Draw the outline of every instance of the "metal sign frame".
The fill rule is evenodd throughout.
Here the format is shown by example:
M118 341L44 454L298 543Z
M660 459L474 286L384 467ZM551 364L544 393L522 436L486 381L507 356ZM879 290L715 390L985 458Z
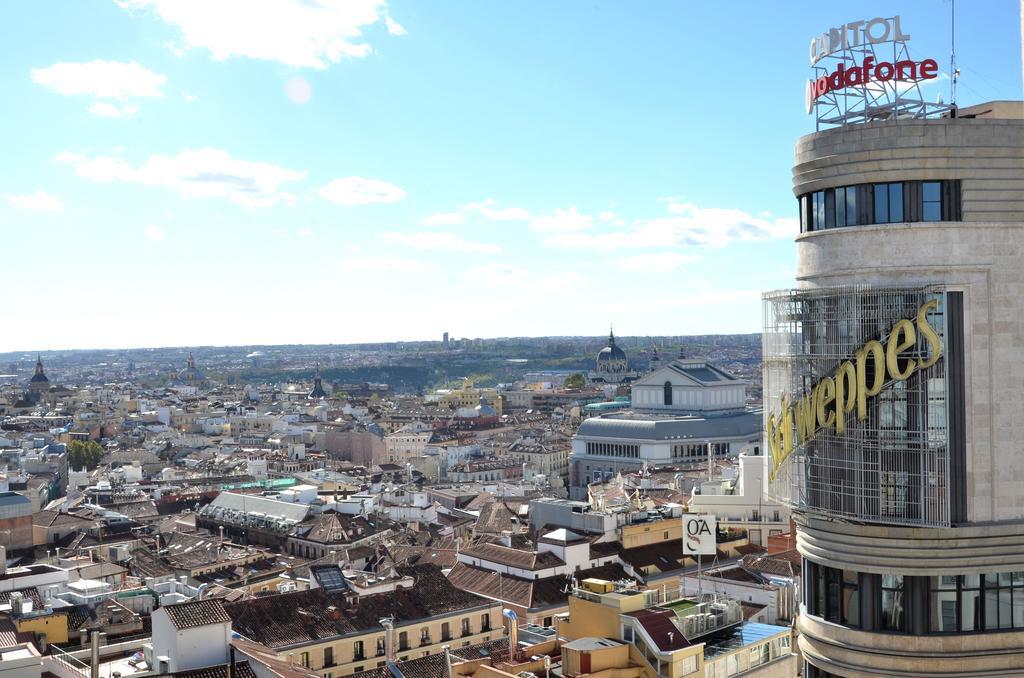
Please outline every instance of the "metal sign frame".
M814 76L808 84L807 97L808 112L815 116L817 131L830 127L881 120L917 119L940 116L949 112L954 106L941 103L926 102L921 88L922 77L915 80L891 80L883 82L865 79L863 84L846 86L825 93L815 98L811 91L814 82L835 72L841 64L845 67L862 65L869 56L877 63L890 61L894 66L901 61L911 60L906 41L893 39L884 42L870 43L863 39L859 45L846 45L833 53L822 56L812 64ZM889 22L894 22L899 18L894 16L883 18Z

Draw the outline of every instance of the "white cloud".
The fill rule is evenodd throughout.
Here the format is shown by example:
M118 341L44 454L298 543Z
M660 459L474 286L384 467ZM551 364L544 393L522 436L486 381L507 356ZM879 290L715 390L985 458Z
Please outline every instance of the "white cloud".
M100 117L118 118L123 116L136 114L138 107L127 105L118 105L104 101L97 101L90 106L89 112Z
M408 246L418 249L470 253L482 253L487 254L500 252L500 248L496 245L463 239L459 236L452 233L440 232L397 233L383 233L382 238L390 243Z
M401 25L388 16L385 19L387 30L390 35L397 36L403 36L407 35L407 30Z
M145 229L146 237L152 241L160 241L164 239L164 230L160 226L154 225L148 225Z
M7 202L13 207L24 210L44 212L58 212L63 211L63 204L62 200L59 196L47 193L38 188L34 193L26 195L21 195L5 194Z
M280 62L290 66L322 69L345 58L360 58L372 53L373 47L363 40L362 31L384 19L384 0L262 0L258 2L241 0L118 0L118 4L129 10L149 8L162 20L177 27L181 34L181 49L198 48L208 50L213 59L219 61L234 57L241 57ZM394 35L403 30L397 23L385 21L387 30Z
M598 215L599 221L604 222L609 222L615 220L617 215L614 211L601 211Z
M593 225L593 218L589 215L580 214L574 205L567 209L555 209L553 214L534 218L529 225L532 230L548 233L556 233L577 232L590 229Z
M654 253L642 254L625 257L618 260L619 269L627 272L644 273L668 273L677 269L681 264L695 261L699 258L694 255L685 255L673 252Z
M302 228L297 231L297 234L301 237L311 237L313 234L313 230L309 228Z
M502 208L496 207L497 203L494 199L488 198L482 201L465 205L461 209L467 212L477 212L486 219L493 221L525 221L529 219L529 214L526 209L518 207L508 207Z
M534 272L509 264L496 262L470 267L465 274L465 282L475 288L493 287L497 291L504 292L513 287L522 294L535 294L548 295L554 291L563 292L580 288L587 284L588 278L574 271L562 271L555 273Z
M134 61L126 63L122 62L95 60L90 62L82 63L60 62L45 68L35 68L30 71L32 79L36 83L52 89L65 96L88 95L101 99L113 99L121 101L139 97L162 97L161 87L167 82L166 76L152 72Z
M387 275L396 272L422 272L434 268L425 262L407 258L387 256L372 256L370 257L352 257L343 259L339 262L343 268L350 271L369 272L375 272Z
M447 225L460 225L465 223L465 219L462 214L454 212L440 213L429 215L421 219L421 223L428 226Z
M319 189L320 196L325 199L348 207L360 205L380 203L393 203L398 201L406 195L405 191L390 182L354 176L334 180Z
M199 96L183 91L181 94L184 100L188 102L194 102L199 100Z
M703 246L720 247L736 242L766 241L793 237L798 231L796 218L768 218L756 217L738 209L718 208L701 208L691 203L671 202L667 208L669 215L646 220L638 220L628 228L611 231L553 233L545 238L545 243L566 248L608 251L627 249L673 248L683 246Z
M74 166L77 175L101 183L121 182L166 188L177 192L185 198L199 198L220 197L247 208L267 207L282 203L294 202L295 196L280 189L283 184L304 179L306 173L263 162L246 161L234 158L226 150L205 148L184 150L175 156L153 155L143 164L135 166L123 158L108 156L87 157L67 152L58 154L57 160Z

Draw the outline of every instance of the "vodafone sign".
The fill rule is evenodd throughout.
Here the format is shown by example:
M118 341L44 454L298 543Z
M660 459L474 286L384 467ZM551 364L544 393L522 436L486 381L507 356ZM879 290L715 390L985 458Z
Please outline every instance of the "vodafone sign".
M899 16L888 18L879 18L850 22L813 38L810 43L810 60L812 67L817 65L818 77L808 81L805 100L808 114L812 112L815 103L820 97L851 87L865 88L873 83L880 84L892 81L915 82L937 78L939 64L933 59L918 61L896 58L895 43L905 43L911 36L902 32ZM894 43L893 56L891 61L875 58L874 46L888 42ZM829 62L837 62L831 73L824 65L818 63L827 57L832 57Z

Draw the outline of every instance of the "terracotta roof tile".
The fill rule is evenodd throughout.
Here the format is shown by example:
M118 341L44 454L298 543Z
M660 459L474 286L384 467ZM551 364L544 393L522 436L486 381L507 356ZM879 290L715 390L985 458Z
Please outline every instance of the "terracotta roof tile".
M225 610L223 602L219 599L207 599L169 605L163 607L172 623L177 629L187 629L220 623L231 622L231 618Z

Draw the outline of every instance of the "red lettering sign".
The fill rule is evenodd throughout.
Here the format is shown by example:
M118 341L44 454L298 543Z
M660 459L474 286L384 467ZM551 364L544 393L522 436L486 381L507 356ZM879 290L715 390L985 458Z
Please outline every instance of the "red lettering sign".
M835 71L829 75L820 77L808 83L809 99L816 99L828 93L848 87L862 85L869 82L908 81L915 81L933 79L938 76L938 63L933 59L926 59L920 62L905 60L894 63L888 62L875 63L874 58L870 56L865 58L861 65L847 69L841 62Z

